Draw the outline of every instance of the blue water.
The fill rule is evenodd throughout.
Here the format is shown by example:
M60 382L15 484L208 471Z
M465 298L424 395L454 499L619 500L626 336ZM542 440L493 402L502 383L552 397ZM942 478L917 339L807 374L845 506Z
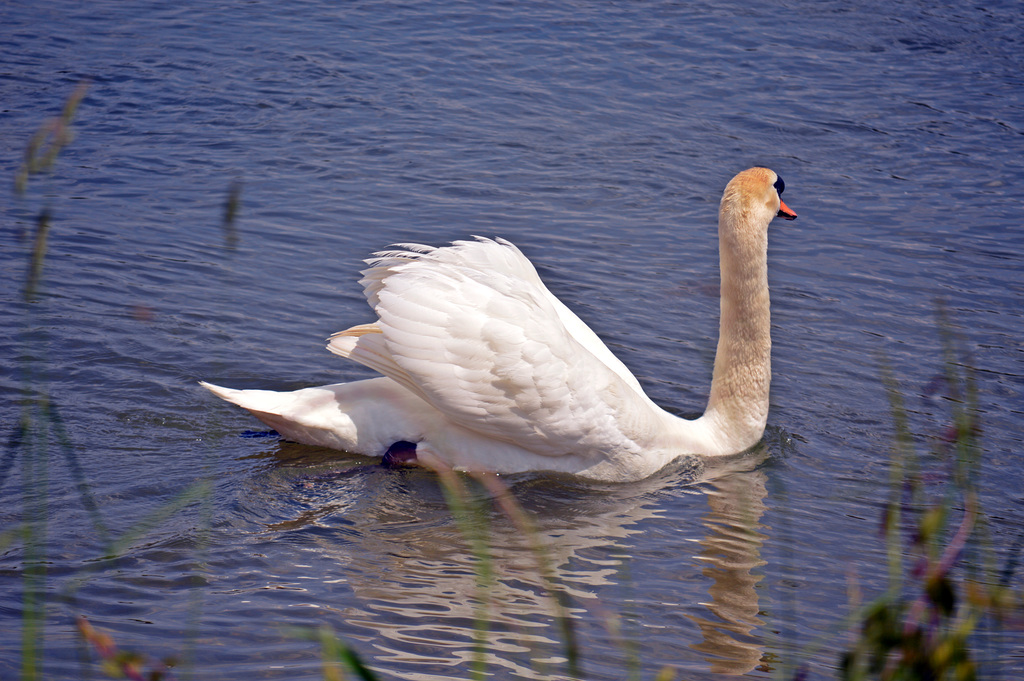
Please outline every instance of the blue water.
M810 679L834 678L853 583L870 599L886 585L885 546L879 535L894 425L879 367L887 363L901 384L920 450L938 447L951 418L937 308L947 313L963 363L976 371L982 433L981 502L1000 567L1020 556L1022 495L1024 248L1024 22L1019 3L647 3L79 3L57 2L0 6L0 171L11 188L30 138L84 80L89 88L74 120L75 135L50 173L32 176L23 196L3 193L0 416L5 438L15 431L25 386L48 393L65 429L33 430L46 449L9 446L0 463L0 529L45 517L42 558L9 533L0 541L0 678L16 677L23 663L26 564L45 560L45 625L39 637L47 679L99 675L74 630L77 615L153 660L176 656L184 678L318 679L320 647L295 632L328 625L386 679L470 678L479 606L474 563L435 477L421 471L384 471L365 459L243 434L259 424L200 390L198 378L238 387L289 389L371 375L326 353L323 338L371 316L356 282L365 255L397 241L443 242L473 234L508 237L533 259L548 285L600 333L660 404L692 415L706 400L717 327L716 207L725 181L745 166L765 164L784 177L797 222L773 224L770 247L775 381L765 445L727 470L705 471L686 462L644 483L608 487L531 475L510 480L569 596L587 679L651 678L669 664L685 679L772 678L799 664ZM496 678L562 678L565 652L533 553L515 525L495 509L490 515L495 576L486 662ZM983 677L1017 679L1024 665L1021 631L995 629L978 638ZM46 209L52 221L38 296L22 301L37 213ZM234 183L241 188L236 221L224 226L224 204ZM925 478L938 490L948 467L926 457Z

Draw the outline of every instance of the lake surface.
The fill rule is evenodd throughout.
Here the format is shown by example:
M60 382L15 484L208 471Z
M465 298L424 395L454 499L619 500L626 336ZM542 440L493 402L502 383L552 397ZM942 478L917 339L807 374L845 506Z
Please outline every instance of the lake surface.
M704 409L717 333L717 205L726 181L744 167L767 164L784 178L797 222L774 222L770 239L774 376L768 432L756 452L712 469L687 460L642 483L608 486L533 474L504 480L533 521L568 605L586 679L651 678L668 664L684 679L778 678L799 665L808 679L834 678L853 590L871 599L887 586L882 522L895 429L880 366L886 362L899 380L920 450L937 447L952 418L937 308L946 310L964 363L976 371L981 428L980 499L999 566L1016 564L1022 541L1024 386L1024 20L1019 3L623 3L83 3L60 1L0 6L0 144L3 191L0 417L5 439L15 436L24 393L48 395L61 421L35 416L27 436L4 450L0 475L0 531L33 522L35 544L7 533L0 544L0 679L18 676L27 640L41 646L45 678L76 679L100 674L74 629L79 614L125 649L181 661L178 678L322 679L320 647L298 632L328 626L387 679L471 678L479 606L478 565L433 474L382 469L371 460L261 437L260 424L202 390L195 381L283 390L370 376L323 350L329 333L373 319L356 282L363 257L394 242L440 243L474 234L507 237L533 259L550 288L606 339L658 403L688 415ZM485 661L494 678L564 678L565 646L531 544L498 508L489 508L494 578ZM84 80L89 86L74 121L75 134L50 173L31 177L21 197L10 191L31 137ZM983 678L1019 678L1024 671L1024 633L996 627L976 641ZM23 302L37 215L51 214L43 276L33 301ZM925 478L940 491L949 465L925 457ZM222 219L232 186L240 187L235 222ZM964 569L980 566L979 553L968 551Z

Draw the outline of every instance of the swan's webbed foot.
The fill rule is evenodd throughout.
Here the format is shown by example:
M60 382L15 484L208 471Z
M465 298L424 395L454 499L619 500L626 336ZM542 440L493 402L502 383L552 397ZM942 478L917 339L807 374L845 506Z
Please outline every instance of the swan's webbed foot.
M417 460L416 453L416 443L405 441L397 441L390 446L382 459L382 466L388 468L415 465Z

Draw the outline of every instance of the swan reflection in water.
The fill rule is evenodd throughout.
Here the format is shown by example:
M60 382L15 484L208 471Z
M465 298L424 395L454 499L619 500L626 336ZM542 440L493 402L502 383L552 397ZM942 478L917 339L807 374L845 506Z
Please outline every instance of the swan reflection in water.
M706 562L702 574L711 579L710 600L704 604L715 618L688 616L699 626L704 640L690 647L703 653L713 672L740 675L752 670L759 664L762 654L760 643L753 632L761 623L756 587L762 576L754 571L765 563L760 554L761 547L766 539L760 520L765 510L766 476L762 469L739 471L716 478L706 494L710 510L701 521L708 532L701 541L701 550L697 557Z
M487 668L528 678L556 678L565 667L565 649L555 615L557 609L530 543L478 484L469 497L481 507L493 577L486 586L487 609L482 611L479 562L467 545L446 503L437 476L421 469L387 470L360 464L333 475L284 478L290 445L282 445L269 490L263 479L249 501L259 504L261 495L281 495L273 486L287 483L304 498L305 510L266 527L271 533L309 533L296 547L328 558L333 573L320 576L324 583L345 584L355 595L344 603L320 603L320 607L337 608L345 638L364 641L358 646L370 664L399 679L447 679L455 669L479 658L477 620L485 612ZM764 446L747 455L706 463L687 459L640 483L597 485L569 478L517 475L511 484L514 498L528 514L559 588L566 593L585 669L589 652L619 647L623 668L628 664L624 644L614 632L617 614L598 600L606 593L637 593L636 580L647 583L644 563L632 560L636 535L650 528L667 534L651 549L660 561L670 548L673 565L651 578L666 579L679 611L655 615L662 620L683 616L696 625L704 640L687 643L685 633L637 618L628 625L643 656L663 664L742 675L758 665L762 655L758 629L757 569L765 536L760 520L764 509L765 473L758 467L768 455ZM700 522L666 525L666 502L680 499L679 489L705 496L709 507ZM678 581L688 562L698 584L697 563L711 583L708 592L686 595ZM701 548L695 556L687 552L695 540Z

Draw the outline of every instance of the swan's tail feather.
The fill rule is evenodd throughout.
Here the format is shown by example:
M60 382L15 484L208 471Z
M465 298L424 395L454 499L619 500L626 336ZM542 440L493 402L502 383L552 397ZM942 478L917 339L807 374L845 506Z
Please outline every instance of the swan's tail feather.
M239 394L244 391L219 386L203 381L199 381L200 385L208 390L218 397L224 400L235 404L241 406Z
M200 385L222 399L245 409L251 413L263 423L285 436L293 430L293 422L281 413L287 409L285 393L262 390L243 390L227 388L200 381Z
M309 388L291 392L280 392L264 390L241 390L222 387L205 382L199 382L204 387L222 399L245 409L262 422L277 431L283 438L297 442L349 451L358 452L356 429L352 421L338 401L337 386L325 386L318 388Z
M264 390L243 390L227 388L200 381L200 385L208 390L221 399L241 407L255 414L264 421L260 415L280 415L289 405L289 400L285 397L288 393L277 392Z

